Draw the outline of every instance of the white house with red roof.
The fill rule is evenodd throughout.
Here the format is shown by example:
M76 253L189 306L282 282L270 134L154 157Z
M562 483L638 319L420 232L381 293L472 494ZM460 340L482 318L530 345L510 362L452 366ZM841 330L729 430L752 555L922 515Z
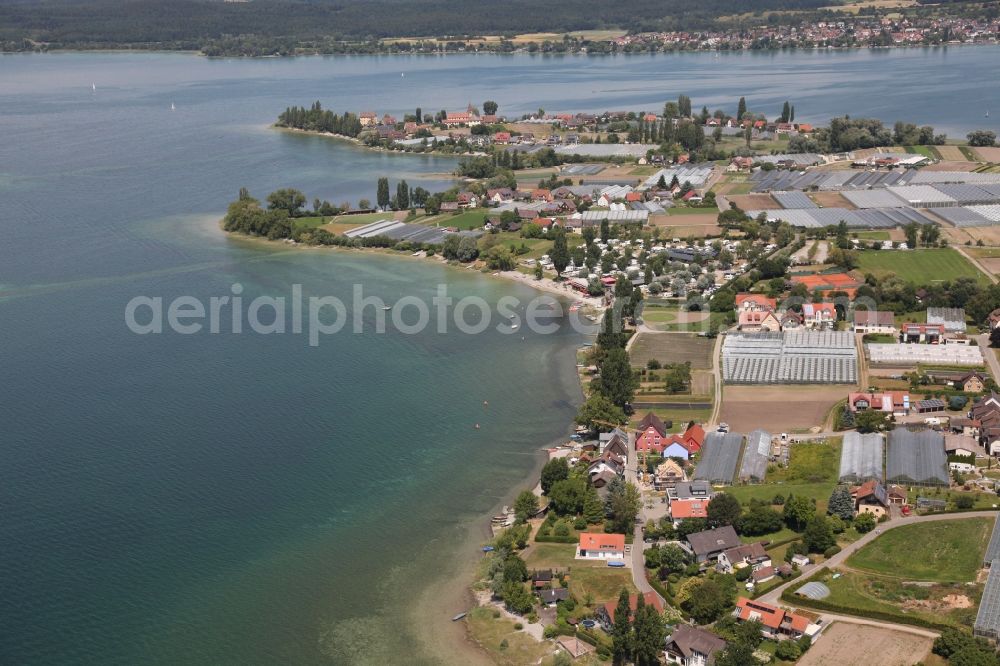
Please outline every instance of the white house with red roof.
M621 534L612 534L584 532L579 535L578 547L575 554L576 559L605 560L624 560L625 554L625 536Z
M739 311L767 311L774 312L777 308L777 299L769 298L761 294L743 293L738 293L735 298L736 309Z
M833 303L806 303L802 305L803 315L803 323L807 328L820 329L832 329L837 319L836 309Z

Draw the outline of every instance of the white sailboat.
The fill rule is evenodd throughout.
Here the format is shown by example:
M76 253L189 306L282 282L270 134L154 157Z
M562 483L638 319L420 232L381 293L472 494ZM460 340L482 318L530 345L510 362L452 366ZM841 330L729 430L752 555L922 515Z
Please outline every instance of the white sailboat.
M175 105L172 101L171 105L171 109L172 111L176 109Z
M92 83L92 91L96 91L96 83Z

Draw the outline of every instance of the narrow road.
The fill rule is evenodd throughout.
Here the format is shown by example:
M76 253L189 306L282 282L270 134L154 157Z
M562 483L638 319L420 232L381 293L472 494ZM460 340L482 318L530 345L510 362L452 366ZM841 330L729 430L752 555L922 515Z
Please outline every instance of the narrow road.
M823 610L822 615L826 627L835 622L839 622L849 624L862 625L875 627L932 638L937 638L940 633L930 629L926 629L911 625L899 624L874 620L858 617L834 614Z
M666 607L666 601L650 584L645 578L644 555L644 551L647 545L643 539L643 535L641 526L637 524L634 529L634 535L631 554L631 563L633 582L640 593L654 592L662 604Z
M810 565L803 568L803 575L796 579L778 587L759 598L760 601L771 604L777 604L783 591L792 585L807 579L820 568L834 568L838 566L859 549L890 529L918 523L965 519L980 517L990 517L995 518L999 515L997 511L976 511L954 514L934 514L923 516L915 516L896 518L887 523L878 524L875 530L863 536L857 541L844 547L841 552L818 565Z
M714 428L718 423L721 409L722 395L721 350L724 336L721 332L716 336L712 359L712 368L714 391L713 404L713 408L707 425Z
M975 337L980 347L990 371L995 381L1000 382L1000 363L994 350L989 347L989 336L986 334L982 334Z

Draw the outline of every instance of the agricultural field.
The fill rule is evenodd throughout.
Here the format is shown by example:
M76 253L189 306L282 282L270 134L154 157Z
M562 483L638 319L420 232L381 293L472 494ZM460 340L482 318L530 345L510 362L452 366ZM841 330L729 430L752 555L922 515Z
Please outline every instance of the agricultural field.
M810 192L808 196L821 207L828 208L832 207L848 209L854 209L857 207L843 196L840 192L830 191Z
M929 654L933 639L905 632L876 627L835 622L826 629L819 639L797 663L801 666L825 666L832 663L841 666L866 666L875 663L885 666L910 666L916 663L922 663Z
M633 365L645 367L650 358L658 360L661 364L691 362L693 368L710 368L712 364L711 356L714 344L714 340L692 334L639 332L628 351Z
M714 207L705 207L705 208L681 206L667 208L667 215L672 216L701 215L712 215L714 220L719 214L719 209Z
M942 145L940 146L935 146L935 148L943 160L960 162L961 161L966 161L966 157L961 150L959 146L951 145Z
M937 150L935 146L906 146L904 148L907 153L922 155L930 159L935 160L941 159L941 155Z
M970 277L986 283L987 277L953 248L935 248L910 251L863 251L858 253L858 272L862 274L871 273L878 279L893 273L907 281L917 284L925 283L929 277L935 281L953 280L959 277Z
M952 244L963 245L968 242L974 244L981 240L986 246L1000 246L1000 226L968 227L957 228L946 226L942 226L942 233Z
M886 532L848 558L846 564L854 569L895 576L908 580L963 583L975 580L995 521L989 518L967 518L950 521L929 522L902 526Z
M995 163L1000 162L1000 147L977 147L972 149L974 151L981 161Z
M770 194L761 193L751 194L739 194L726 197L730 202L735 204L740 208L744 210L774 210L783 208Z
M773 434L805 432L814 427L821 427L825 424L828 414L836 402L843 399L851 388L846 385L743 386L737 385L727 385L724 390L720 419L729 424L733 431L748 432L757 428L762 428Z

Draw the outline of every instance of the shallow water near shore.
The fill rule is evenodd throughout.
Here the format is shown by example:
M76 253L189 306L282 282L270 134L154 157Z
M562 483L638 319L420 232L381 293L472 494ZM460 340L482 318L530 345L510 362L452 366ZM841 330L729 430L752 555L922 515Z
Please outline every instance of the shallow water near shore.
M971 115L979 104L1000 106L997 88L980 86L972 75L994 65L999 49L983 47L866 53L537 58L481 56L213 60L180 54L57 54L0 56L0 330L4 344L0 357L0 541L3 545L0 662L23 664L269 664L440 663L451 651L436 638L457 633L439 622L460 610L463 576L476 559L477 531L496 507L527 485L539 448L565 432L581 397L574 370L574 349L583 339L568 328L550 336L446 333L329 336L312 348L303 335L210 334L137 336L125 328L124 307L134 296L225 296L239 282L246 302L258 295L287 296L295 283L308 295L333 295L349 302L354 282L390 303L409 295L428 296L443 282L454 296L533 298L534 289L469 271L368 253L310 251L237 242L219 231L217 220L242 185L259 195L287 185L335 202L372 198L378 175L431 189L445 188L453 159L367 151L346 143L268 129L284 106L322 100L329 108L401 113L412 105L457 108L495 97L503 112L658 107L681 92L712 108L746 94L754 111L792 96L802 120L819 120L829 111L903 118L949 130L981 126ZM879 83L919 70L924 90ZM931 82L948 90L926 101ZM973 102L956 109L951 101L964 95Z

